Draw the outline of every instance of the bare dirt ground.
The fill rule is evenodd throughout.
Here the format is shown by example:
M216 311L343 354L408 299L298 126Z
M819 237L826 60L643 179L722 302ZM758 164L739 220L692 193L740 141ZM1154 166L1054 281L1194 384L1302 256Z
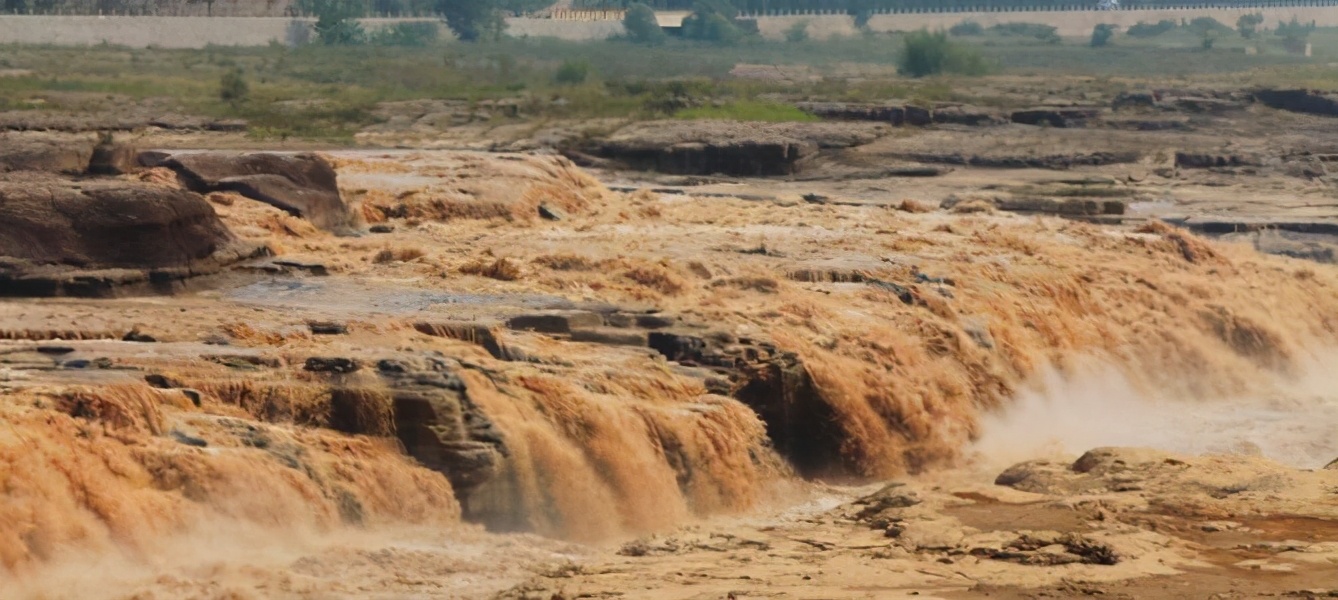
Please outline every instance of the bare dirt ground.
M1186 598L1321 597L1338 593L1338 479L1332 368L1338 316L1338 278L1323 225L1338 216L1324 163L1327 120L1250 106L1179 132L1025 126L881 128L871 143L814 150L800 170L777 178L584 170L562 156L431 149L328 151L354 231L318 229L309 217L231 190L202 194L229 233L270 253L188 282L176 294L4 299L0 304L0 474L0 596L26 598L716 598L1071 597ZM110 178L178 189L189 182L163 165ZM1210 240L1157 220L1234 223L1227 239ZM1254 219L1307 224L1305 231L1239 229ZM160 138L165 148L216 145L206 136ZM1094 153L1125 158L1088 164L1053 164ZM1176 153L1238 158L1207 167Z

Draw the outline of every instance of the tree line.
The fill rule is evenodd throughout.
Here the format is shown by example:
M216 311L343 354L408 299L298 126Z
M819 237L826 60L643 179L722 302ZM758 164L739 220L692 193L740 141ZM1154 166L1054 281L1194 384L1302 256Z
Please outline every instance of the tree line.
M731 0L727 2L740 12L753 13L778 12L832 12L850 14L902 11L945 11L973 9L1030 8L1042 9L1087 6L1096 7L1096 0ZM1121 0L1120 5L1125 9L1192 7L1205 5L1204 0ZM696 0L649 0L641 2L654 10L669 11L684 11L697 9ZM575 0L575 7L587 9L625 9L638 2L634 0ZM1233 6L1252 7L1266 4L1258 0L1212 0L1211 5L1227 7ZM1297 1L1292 4L1303 5L1306 1Z

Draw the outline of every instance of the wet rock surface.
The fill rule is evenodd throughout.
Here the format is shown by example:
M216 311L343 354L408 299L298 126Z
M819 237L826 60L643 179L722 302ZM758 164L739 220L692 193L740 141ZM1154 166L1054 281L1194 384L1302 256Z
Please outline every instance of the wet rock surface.
M618 161L631 168L675 174L705 175L720 174L751 176L789 175L801 171L805 161L817 155L821 149L845 148L869 143L887 132L884 127L865 125L786 123L761 123L745 124L726 122L698 121L694 122L655 122L627 127L588 148L591 153Z
M8 134L0 135L0 172L28 171L73 174L83 173L89 166L94 153L94 142L89 137L55 136L36 134Z
M345 231L357 221L340 195L335 171L326 160L315 154L286 155L266 153L234 153L192 152L184 153L142 155L141 162L151 166L165 166L176 171L190 189L199 193L218 192L235 192L252 199L260 201L307 220L318 227L332 231Z
M186 278L216 272L223 266L255 254L259 250L237 241L204 198L187 191L123 181L72 181L48 175L28 173L0 177L0 278L4 295L37 296L69 295L84 296L109 296L137 285L170 290Z
M943 122L858 144L794 134L821 147L800 179L676 176L614 194L561 159L426 151L332 152L340 183L385 233L339 238L267 205L218 191L210 201L237 235L271 242L282 254L214 290L171 298L22 304L0 327L0 382L26 440L22 456L40 466L61 464L72 446L136 476L96 474L89 488L150 497L159 512L90 516L90 533L128 522L167 528L181 515L239 509L246 519L316 528L344 524L412 530L381 546L346 546L247 573L296 570L314 590L342 593L345 567L387 569L377 589L392 594L447 594L437 584L461 579L459 565L432 554L459 545L436 524L462 517L491 527L587 540L646 534L617 555L587 548L524 558L525 550L555 542L525 535L487 538L509 549L497 564L534 560L536 581L504 597L798 595L832 597L888 593L1123 594L1160 577L1201 577L1202 560L1227 574L1280 576L1262 590L1305 589L1332 577L1325 492L1334 482L1244 456L1222 461L1115 450L1041 460L1007 471L966 453L984 417L1011 403L1030 377L1056 357L1110 353L1155 388L1222 398L1293 375L1306 351L1293 332L1325 333L1333 283L1326 266L1270 257L1142 220L1176 211L1230 206L1215 223L1263 248L1323 229L1323 148L1310 145L1306 178L1282 173L1271 158L1249 168L1175 169L1173 153L1281 157L1279 148L1218 143L1211 119L1239 117L1197 92L1159 113L1194 114L1195 130L1161 138L1146 132ZM757 510L777 484L817 495L810 504L721 524L709 515ZM1240 227L1259 206L1288 208L1298 229ZM950 157L960 166L917 179L909 156ZM879 491L826 485L853 475L905 483ZM951 195L1005 197L971 209L939 203ZM1328 418L1321 407L1298 403L1299 427ZM873 176L825 179L833 165ZM179 570L172 589L193 589L192 571ZM59 468L26 471L65 485ZM986 475L941 470L963 464L986 469ZM165 170L134 174L156 182Z
M1338 95L1307 89L1265 89L1254 92L1254 98L1261 103L1272 108L1293 112L1325 116L1338 116Z

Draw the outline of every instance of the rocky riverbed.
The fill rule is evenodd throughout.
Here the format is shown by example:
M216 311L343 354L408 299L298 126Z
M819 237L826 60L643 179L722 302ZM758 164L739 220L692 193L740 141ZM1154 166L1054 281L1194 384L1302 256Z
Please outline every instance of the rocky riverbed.
M616 128L577 144L556 129L511 137L457 123L452 134L510 152L435 149L294 151L239 149L235 134L158 131L132 145L81 133L7 132L0 161L0 411L0 466L8 485L0 511L0 596L37 598L574 597L699 598L794 597L1318 597L1334 593L1335 490L1332 373L1338 291L1324 133L1334 125L1296 98L1157 91L1087 107L1040 108L1025 114L960 106L928 106L922 123L905 104L806 107L835 122L773 125L655 123ZM1130 120L1186 122L1184 127L1133 127ZM367 136L410 136L389 122Z

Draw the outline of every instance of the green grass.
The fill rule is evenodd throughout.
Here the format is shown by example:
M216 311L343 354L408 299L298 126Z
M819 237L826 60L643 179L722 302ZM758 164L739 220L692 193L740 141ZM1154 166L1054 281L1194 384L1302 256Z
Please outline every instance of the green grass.
M895 72L902 34L872 34L797 42L749 40L728 49L676 39L655 48L616 41L575 42L550 39L510 39L495 43L469 44L446 41L423 47L212 47L198 50L13 46L0 47L0 69L28 71L0 77L0 110L122 111L145 106L157 114L172 111L249 120L256 136L311 138L347 143L355 132L378 121L377 106L394 101L517 99L528 120L616 118L718 118L757 121L804 121L812 118L786 105L791 100L957 102L1004 107L1026 100L1031 90L1057 85L1074 92L1095 91L1104 94L1137 86L1204 83L1295 85L1338 91L1338 72L1326 65L1338 59L1338 30L1320 29L1310 35L1316 56L1309 58L1286 52L1271 31L1252 41L1224 32L1211 50L1202 50L1199 37L1182 29L1144 40L1117 33L1108 47L1089 48L1086 37L1052 44L1024 37L989 34L952 39L987 56L996 75L982 78L954 76L908 79ZM232 105L218 98L220 78L234 69L242 70L250 91L246 100ZM558 85L554 76L564 63L590 65L584 83ZM775 66L776 78L746 79L730 74L740 63Z
M721 105L698 107L677 111L673 116L678 119L720 119L744 121L777 122L811 122L819 119L792 106L762 101L742 100Z

